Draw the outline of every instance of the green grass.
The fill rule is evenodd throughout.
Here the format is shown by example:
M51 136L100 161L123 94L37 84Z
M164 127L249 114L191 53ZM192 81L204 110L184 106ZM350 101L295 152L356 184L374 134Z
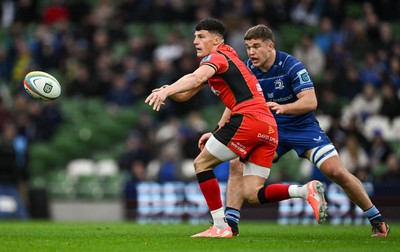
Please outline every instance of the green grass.
M205 225L174 224L170 225L141 225L131 222L115 223L30 222L0 222L0 251L132 251L225 251L229 252L238 251L351 251L400 251L399 233L400 223L391 223L391 235L385 239L371 239L369 226L342 225L336 226L327 224L319 225L290 225L286 226L263 222L241 222L241 235L232 239L190 238L192 234L205 230L209 226Z

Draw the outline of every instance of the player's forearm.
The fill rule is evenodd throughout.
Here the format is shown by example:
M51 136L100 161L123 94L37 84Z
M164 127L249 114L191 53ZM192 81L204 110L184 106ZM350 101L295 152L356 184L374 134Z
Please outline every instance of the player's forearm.
M187 101L200 91L204 86L204 84L203 84L199 86L198 87L193 89L189 91L178 93L177 93L173 95L169 96L172 100L179 102L183 102Z
M295 115L299 115L315 111L317 107L317 100L315 99L307 99L303 98L305 99L300 99L295 102L287 104L282 105L284 108L284 113L287 114Z
M194 74L193 73L185 75L178 80L174 83L166 87L165 90L166 94L170 97L176 95L176 94L185 92L190 91L194 89L196 89L200 86L201 86L204 81L202 82L201 78L199 78Z

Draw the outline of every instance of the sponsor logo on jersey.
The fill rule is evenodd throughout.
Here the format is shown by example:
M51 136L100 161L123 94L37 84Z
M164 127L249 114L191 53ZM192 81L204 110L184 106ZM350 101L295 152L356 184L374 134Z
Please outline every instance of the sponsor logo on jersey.
M303 69L301 70L296 73L300 81L300 84L303 84L311 81L310 77L307 71L305 70L307 69Z
M274 98L274 94L272 93L267 93L267 98L269 99L273 99Z
M201 62L207 61L211 59L212 55L211 54L207 56L202 59Z
M259 83L256 84L257 91L262 92L263 91Z
M221 95L220 94L220 91L216 89L214 89L210 84L210 88L213 93L217 96Z
M284 87L283 81L280 79L278 79L274 81L275 87L275 89L282 90Z

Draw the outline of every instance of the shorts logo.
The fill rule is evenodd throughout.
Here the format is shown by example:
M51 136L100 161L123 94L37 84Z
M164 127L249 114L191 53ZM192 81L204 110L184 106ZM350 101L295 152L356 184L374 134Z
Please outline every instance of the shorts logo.
M316 142L321 142L322 140L321 136L317 137L319 138L314 138L312 139Z
M52 89L52 85L47 83L46 82L43 88L43 91L46 93L50 93Z
M278 139L274 137L267 134L258 133L257 137L261 139L263 141L269 142L271 144L277 145L278 143Z
M275 132L273 128L270 126L269 125L269 129L268 134L271 134Z
M243 145L239 142L231 142L230 144L241 153L245 155L247 155L246 146Z

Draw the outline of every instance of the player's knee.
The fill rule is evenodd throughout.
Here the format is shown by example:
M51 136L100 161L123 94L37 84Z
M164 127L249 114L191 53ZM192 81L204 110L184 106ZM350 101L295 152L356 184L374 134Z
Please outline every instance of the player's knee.
M197 157L194 161L193 165L194 165L195 172L196 174L202 172L206 170L204 165L202 163Z
M240 159L235 159L230 161L229 169L230 171L230 176L243 176L243 163L238 160Z
M337 165L339 166L333 166L321 167L322 172L329 178L336 183L340 183L339 184L343 183L350 178L351 175L346 168L342 165Z
M263 185L259 185L256 183L244 183L243 188L244 186L243 194L245 199L251 204L259 204L258 193L258 192Z

